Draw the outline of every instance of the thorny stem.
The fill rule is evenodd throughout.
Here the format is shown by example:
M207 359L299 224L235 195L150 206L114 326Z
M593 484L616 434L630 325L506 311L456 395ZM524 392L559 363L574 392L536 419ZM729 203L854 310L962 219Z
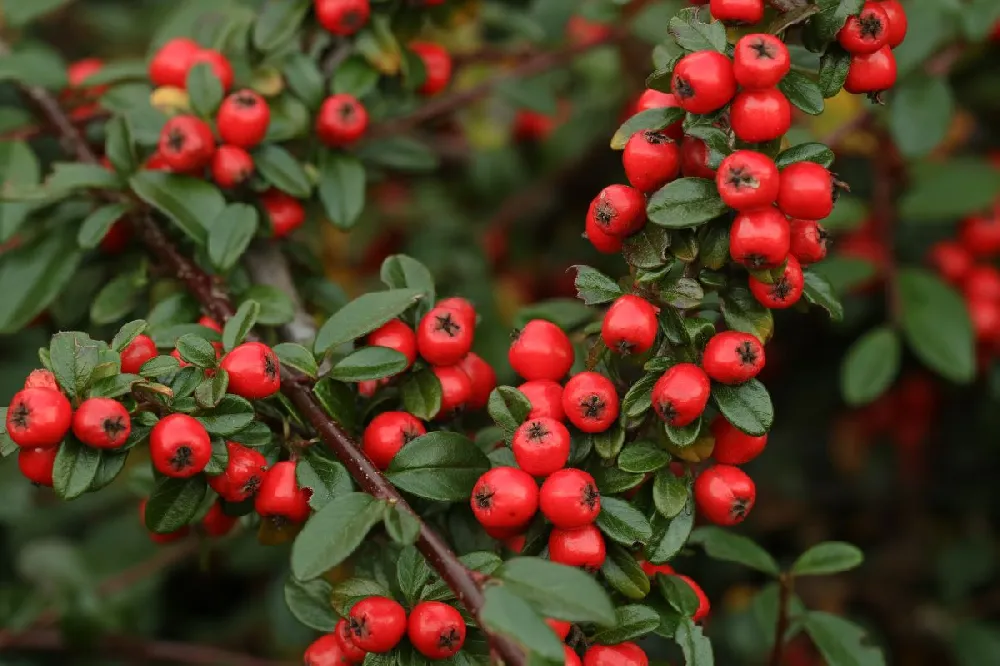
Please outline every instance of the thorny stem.
M789 613L790 600L793 592L794 584L793 576L787 572L780 575L779 582L779 598L778 615L776 624L773 648L769 662L769 666L781 666L781 662L785 639L790 620Z

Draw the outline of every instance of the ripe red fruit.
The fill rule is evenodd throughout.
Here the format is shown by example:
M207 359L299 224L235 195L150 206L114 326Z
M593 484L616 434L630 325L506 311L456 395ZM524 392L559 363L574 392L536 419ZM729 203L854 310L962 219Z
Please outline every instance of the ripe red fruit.
M604 233L612 236L625 237L639 231L646 222L645 199L641 192L635 188L620 184L613 184L604 188L591 202L588 212L588 220L593 219Z
M738 150L723 159L716 174L716 183L720 196L726 205L738 211L743 211L770 206L778 198L780 183L779 172L773 160L768 156L758 152L747 150Z
M150 454L154 468L166 476L177 478L188 478L203 471L211 459L212 449L210 437L204 427L195 419L185 414L175 413L161 419L153 428L150 434Z
M974 300L991 300L1000 302L1000 271L989 265L980 265L971 267L962 283L962 290L967 299Z
M121 372L131 374L137 374L145 363L149 360L157 356L157 349L155 344L151 338L145 335L139 335L123 349L121 353Z
M713 420L711 428L715 441L712 456L716 462L731 465L741 465L749 462L761 454L767 443L768 435L758 436L747 435L728 422L725 417L719 415Z
M584 656L583 666L648 666L648 658L642 650L633 643L621 643L623 644L609 646L605 645L595 645L589 648Z
M270 221L273 233L275 238L285 237L301 226L305 219L305 211L301 203L293 197L279 190L271 188L260 196L260 203Z
M226 535L235 525L238 520L237 516L226 515L220 502L216 501L211 507L202 520L202 527L207 535L213 537L220 537Z
M210 317L206 316L201 316L198 321L198 325L220 334L224 331L220 324Z
M420 58L423 63L426 74L426 78L418 90L422 95L433 96L445 89L449 84L452 74L452 60L448 51L440 45L432 42L414 42L410 44L410 49Z
M889 47L885 46L872 54L852 56L844 86L844 89L853 94L874 94L877 100L877 94L893 87L897 78L897 66L895 57Z
M187 173L197 171L207 166L211 161L216 149L216 144L209 125L197 117L186 115L179 115L168 120L161 131L158 149L165 163L175 172Z
M158 533L150 531L148 533L150 540L158 544L165 544L173 542L187 535L190 531L189 526L185 526L175 531L168 533ZM139 504L140 521L145 528L145 511L148 500L144 499Z
M708 341L703 353L702 366L706 374L713 380L726 384L740 384L754 377L763 369L765 362L765 355L763 346L755 336L737 331L726 331L715 335Z
M217 113L216 122L220 136L225 143L242 148L251 148L259 144L265 137L270 121L270 107L262 96L251 90L242 90L228 96L221 104Z
M750 34L742 37L735 45L733 67L735 79L744 90L761 90L775 87L790 70L791 62L790 54L786 46L778 37L768 34Z
M594 522L601 510L600 493L593 477L585 471L573 468L565 468L557 471L549 476L542 485L539 495L539 505L543 514L556 527L562 529L571 529L588 525Z
M783 309L788 308L797 303L802 294L804 286L804 277L801 266L794 256L789 255L786 260L785 268L781 276L771 284L763 282L752 276L749 279L749 287L751 292L760 303L772 309Z
M57 381L53 373L45 369L35 369L30 372L24 383L23 388L39 388L59 390Z
M472 384L467 374L457 366L433 366L432 371L441 384L442 394L440 410L434 417L438 418L444 418L466 407L472 395Z
M368 114L364 106L353 96L343 93L328 97L323 103L317 115L315 128L318 136L323 143L331 147L341 147L352 143L360 138L365 133L368 123Z
M107 86L99 86L91 88L84 87L84 82L91 76L101 71L105 65L99 58L85 58L69 65L67 69L67 77L68 87L59 96L64 99L74 97L77 90L84 97L100 95L107 90Z
M518 427L513 436L512 449L516 462L521 469L534 477L545 477L563 468L569 458L571 442L569 432L563 424L551 418L528 419Z
M891 48L895 48L903 42L905 38L908 26L908 20L904 9L899 0L881 0L880 5L885 12L889 21L888 28L887 45Z
M508 359L515 372L526 380L546 380L557 381L563 378L569 371L575 356L572 344L565 332L553 323L543 320L531 320L515 336L508 353Z
M245 149L235 146L224 145L219 147L213 156L211 164L212 179L222 188L227 189L236 187L246 181L254 171L254 162L252 157Z
M451 297L440 300L436 304L437 307L452 311L459 315L468 322L471 327L475 325L477 317L474 305L466 299L461 297Z
M470 502L474 514L478 522L485 527L515 528L526 524L534 515L538 509L539 493L535 480L525 471L511 467L496 467L483 474L474 486Z
M452 656L462 648L466 635L466 626L460 613L453 607L437 601L426 601L418 604L412 610L408 621L407 634L413 647L424 656L434 660L446 659Z
M794 219L789 221L790 237L790 252L801 264L806 265L821 261L826 257L827 251L828 234L821 224L812 220L804 220Z
M408 361L407 368L411 366L416 359L417 353L417 342L415 333L408 325L398 319L393 319L369 334L366 340L367 345L392 349L404 355Z
M652 393L652 406L662 420L674 427L683 427L693 422L703 413L709 398L711 388L709 378L702 369L692 363L680 363L668 369L655 383Z
M578 14L573 14L567 23L565 32L571 44L576 46L595 45L607 39L611 33L611 28L608 23L591 20Z
M782 137L791 127L791 106L784 94L776 88L757 90L743 90L734 97L730 110L730 124L737 138L747 143L763 143Z
M889 35L889 16L881 4L867 1L859 14L849 16L844 26L839 32L837 36L838 41L845 50L852 54L869 54L878 50L887 44Z
M606 546L604 538L599 529L592 524L573 529L552 529L548 541L549 559L553 562L570 566L581 567L589 571L595 572L600 569L606 559Z
M466 318L452 310L438 306L430 310L419 322L416 333L417 348L421 356L431 364L446 366L456 364L470 352L474 339L474 324Z
M678 177L680 166L680 150L678 144L662 132L645 131L635 133L626 144L623 154L623 164L626 175L632 186L641 192L646 193L652 192Z
M337 622L332 635L336 636L336 641L348 661L355 664L361 664L364 660L367 653L352 643L352 635L349 622L344 618L340 618Z
M764 13L764 0L710 0L710 11L713 18L720 21L752 25L761 21Z
M270 346L257 342L247 342L236 347L223 357L220 366L229 373L228 392L249 399L261 399L271 396L280 389L280 363Z
M928 261L931 265L945 280L954 285L960 284L968 274L974 265L974 259L964 246L954 241L940 241L931 247L928 254Z
M475 410L484 408L487 404L492 391L497 385L496 373L491 365L475 353L470 352L458 363L457 367L468 376L471 386L471 394L465 405L470 409Z
M640 567L648 578L654 578L656 574L674 575L675 571L671 565L667 564L653 564L645 560L639 560Z
M571 648L567 645L564 645L564 666L582 666L581 660L576 651Z
M580 430L587 433L596 433L606 431L619 416L619 401L614 385L607 377L595 372L582 372L572 377L566 384L563 391L563 409L569 421Z
M542 141L549 137L556 127L560 119L553 115L548 115L526 109L519 109L515 116L513 127L513 133L516 139L523 141Z
M72 419L72 408L67 398L58 390L46 388L27 388L14 395L6 415L6 431L13 441L20 446L30 448L53 447L61 442L70 428Z
M385 470L395 456L406 444L420 436L426 434L426 429L419 419L406 412L385 412L375 417L365 429L363 436L363 451L380 470Z
M206 63L213 73L219 80L222 86L224 92L228 92L233 85L234 75L230 61L221 53L212 49L199 49L192 58L191 67L200 63Z
M709 167L709 151L704 141L694 137L685 136L681 144L681 170L683 176L690 177L712 179L716 178L716 170Z
M710 611L710 603L706 595L700 586L687 576L678 574L677 577L686 582L694 592L698 600L698 607L691 619L697 623L707 617Z
M371 596L357 602L350 610L347 618L351 632L351 642L359 648L367 652L382 653L392 650L403 637L407 629L407 620L406 613L402 606L394 600L383 596Z
M1000 303L994 300L978 299L967 300L967 307L977 342L995 346L1000 340Z
M310 644L303 656L304 666L345 666L351 663L337 638L332 634L327 634L320 637Z
M546 417L561 421L566 417L562 405L563 387L556 382L549 380L533 380L522 384L517 388L528 400L531 405L531 410L526 418L531 419Z
M649 350L654 343L658 332L657 308L641 297L630 295L624 295L615 300L604 315L601 332L602 338L609 349L624 354L642 354Z
M156 53L150 62L148 73L151 82L156 86L171 86L185 89L187 74L194 62L195 57L201 49L197 43L187 38L176 38L165 43Z
M616 254L622 251L623 244L623 239L617 236L613 236L605 232L601 227L594 216L588 214L585 223L585 236L591 243L597 251L603 254Z
M731 526L742 522L753 507L756 495L755 485L751 478L739 468L730 465L718 464L705 470L696 478L693 489L695 502L699 513L712 523L725 526Z
M109 398L98 397L85 400L77 409L73 415L72 428L77 439L89 446L101 449L112 449L119 448L125 444L131 432L131 420L127 410L121 403Z
M961 243L968 252L976 256L985 257L1000 253L1000 216L991 215L989 216L974 216L962 220L959 227L959 239Z
M789 225L784 215L772 206L740 212L735 218L730 229L730 253L733 260L755 270L771 268L781 264L789 252L790 244L790 232Z
M18 452L18 466L23 476L33 483L44 486L53 487L53 472L54 462L58 452L58 447L31 447L29 448L20 448Z
M347 36L355 34L368 22L370 14L369 0L315 0L315 8L318 21L325 29L333 34L341 36Z
M553 631L558 636L560 640L565 641L572 627L572 623L565 621L557 620L546 617L545 622Z
M102 253L110 255L119 254L125 250L132 238L132 227L124 220L118 220L113 223L111 227L99 243L99 248Z
M684 56L674 68L672 82L672 91L683 109L693 114L707 114L718 110L725 106L734 96L737 88L732 63L724 54L714 51L698 51Z
M309 517L310 512L309 499L311 495L311 490L300 488L297 481L295 463L290 461L276 462L264 475L255 498L255 510L263 518L270 518L278 522L302 523Z
M228 502L237 503L245 501L257 493L262 483L264 475L267 471L267 459L259 452L235 442L226 442L228 459L226 468L222 474L208 477L208 483L213 490Z
M646 89L639 97L636 103L635 113L657 108L673 108L679 106L676 96L670 93L666 93L652 89ZM676 141L680 141L683 137L683 120L674 123L660 131L670 138Z
M832 212L837 185L831 173L821 165L808 161L794 163L784 168L780 174L780 186L776 204L787 217L813 220L820 220L828 216Z

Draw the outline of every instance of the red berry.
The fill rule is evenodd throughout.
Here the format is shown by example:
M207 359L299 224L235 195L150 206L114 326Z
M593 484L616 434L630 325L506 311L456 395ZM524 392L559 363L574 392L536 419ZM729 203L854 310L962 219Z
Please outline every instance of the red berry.
M131 420L128 412L122 404L112 399L99 397L86 399L77 409L73 415L72 428L77 439L89 446L102 449L118 449L125 444L131 432Z
M748 475L735 466L718 464L703 471L696 479L694 485L694 497L699 513L712 523L725 526L731 526L742 522L753 507L756 495L755 485Z
M55 459L59 451L58 447L32 447L30 448L20 448L18 452L18 466L23 476L33 483L51 488L53 484L53 470Z
M548 115L526 109L519 109L514 117L513 134L519 141L541 141L549 137L556 127L559 120L556 116Z
M749 462L761 454L767 443L768 435L758 436L747 435L729 423L723 416L719 415L714 419L711 428L715 441L712 456L716 462L731 465L741 465Z
M163 157L161 153L157 150L148 158L144 164L143 168L149 170L172 171L169 165Z
M824 166L811 162L798 162L785 167L780 174L780 187L777 198L777 205L787 217L813 220L820 220L828 216L832 212L837 185L831 173Z
M747 150L738 150L723 159L716 175L716 182L719 193L726 205L738 211L743 211L770 206L778 198L780 183L779 172L773 160L768 156L758 152Z
M191 63L191 66L201 63L207 64L210 68L212 72L219 80L222 86L224 92L228 92L232 87L234 78L233 70L230 62L224 55L217 51L212 49L200 49L194 56Z
M290 461L276 462L264 475L255 498L255 510L263 518L269 518L281 522L302 523L309 517L310 511L309 500L311 493L308 489L300 488L297 481L295 463Z
M327 634L317 639L308 647L303 656L304 666L346 666L351 663L334 634Z
M157 356L157 349L153 340L149 337L145 335L139 335L123 349L121 353L121 372L131 374L137 374L145 363L151 359Z
M678 144L662 132L644 131L635 133L626 144L623 154L623 164L627 178L633 187L644 193L652 192L678 177L680 166L680 150Z
M12 440L20 446L30 448L53 447L61 442L69 430L72 422L72 408L68 399L59 390L44 388L27 388L14 395L6 415L6 430Z
M972 300L990 300L1000 302L1000 271L989 265L978 265L971 268L966 275L961 286L966 298Z
M440 410L434 417L441 419L449 416L462 409L466 408L472 396L472 383L468 375L457 366L433 366L432 371L441 384L442 394Z
M863 55L855 55L851 59L847 77L843 88L853 94L876 94L892 88L897 78L897 66L895 57L889 47L886 46L871 54Z
M239 186L249 178L254 169L254 162L252 157L245 149L235 146L224 145L219 147L214 154L211 165L212 179L222 188L229 189Z
M589 571L596 571L600 569L606 559L606 547L604 537L596 526L591 524L572 529L564 529L556 528L551 531L548 542L549 557L551 561L569 566L581 567Z
M656 108L672 108L679 107L677 99L672 93L666 93L652 89L646 89L639 97L636 103L636 113ZM680 141L683 137L683 121L677 121L660 132L665 134L670 138L676 141Z
M347 660L354 664L361 664L364 660L367 653L352 643L352 635L349 622L344 618L340 618L337 622L332 635L336 636L336 641Z
M588 649L584 656L583 666L648 666L648 658L642 650L633 643L622 643L617 645L608 646L604 645L595 645Z
M787 47L778 37L768 34L750 34L742 37L735 45L733 67L736 80L744 90L758 90L776 87L790 70L791 62L790 54Z
M263 343L255 342L247 342L236 347L224 356L219 366L229 374L228 392L249 399L261 399L271 396L280 389L280 363L272 349Z
M791 127L791 106L784 94L776 88L757 90L746 90L739 93L734 97L730 110L730 122L735 135L739 140L749 143L763 143L782 137Z
M816 263L823 260L827 253L828 234L821 224L812 220L791 219L789 223L790 235L790 252L801 264L806 265Z
M430 42L414 42L410 44L410 49L419 57L423 64L426 72L426 78L418 90L422 95L433 96L445 89L449 84L452 73L452 58L446 49L438 44Z
M421 356L431 364L446 366L456 364L470 352L474 338L474 324L466 318L452 310L438 306L430 310L419 322L416 333L417 348Z
M260 196L260 203L270 221L273 233L275 238L285 237L300 227L305 219L305 211L301 203L293 197L276 189L269 189Z
M1000 253L1000 216L992 215L990 216L977 216L964 219L959 226L959 240L966 250L973 255L980 257L986 257Z
M370 14L369 0L315 0L315 8L318 21L327 31L340 36L347 36L355 34L368 22Z
M212 318L207 316L203 316L199 318L197 323L201 326L208 329L221 334L223 331L222 326Z
M563 424L551 418L528 419L518 427L513 436L512 449L516 462L521 469L534 477L545 477L563 468L569 458L571 442L569 432Z
M473 352L469 352L456 366L467 375L471 384L471 393L466 405L469 409L478 410L486 407L491 393L497 385L496 373L489 363Z
M459 315L471 325L475 325L477 317L475 308L471 302L464 298L458 297L449 297L437 302L436 307L452 311Z
M194 62L195 57L201 49L197 43L187 38L177 38L169 41L158 50L150 62L148 73L151 82L156 86L172 86L178 88L185 88L187 75Z
M45 369L36 369L31 371L25 381L23 388L27 389L32 388L42 388L46 389L59 390L57 381L53 373Z
M710 11L713 18L720 21L752 25L761 21L764 13L764 0L710 0Z
M259 144L265 137L270 121L270 108L265 99L254 91L245 89L229 95L221 104L216 117L216 122L220 136L225 143L242 148L251 148Z
M434 660L446 659L452 656L462 648L466 635L466 625L460 613L453 607L437 601L426 601L418 604L412 610L408 621L407 634L413 647L424 656Z
M763 346L755 336L737 331L726 331L715 335L708 341L703 354L702 366L706 374L713 380L726 384L738 384L743 383L754 377L763 369L765 362L765 355Z
M772 206L745 211L737 214L730 228L730 253L733 260L753 270L768 269L780 265L788 254L790 246L790 228L785 216Z
M709 378L702 369L692 363L680 363L668 369L656 382L651 395L653 408L662 420L674 427L683 427L695 421L703 412L709 399L711 388Z
M84 87L84 82L91 76L97 73L103 69L104 64L99 58L85 58L69 65L67 69L67 81L70 88L80 89ZM94 90L94 94L99 94L104 87L100 87Z
M564 645L564 666L582 666L581 659L575 651L567 645Z
M573 347L566 333L553 323L543 320L531 320L516 335L509 350L508 359L515 372L526 380L545 380L558 381L568 373L574 361L574 352Z
M237 503L245 501L257 493L262 483L264 475L267 471L267 459L259 452L235 442L226 442L228 459L226 468L222 474L208 477L208 483L213 490L228 502Z
M561 422L566 416L562 406L562 400L563 388L556 382L549 380L533 380L522 384L517 388L528 400L531 405L531 409L527 417L529 419L548 417Z
M706 595L700 586L687 576L678 574L677 577L686 582L691 588L695 594L698 600L698 607L691 619L697 623L704 619L710 613L710 603Z
M654 578L656 574L673 575L676 573L672 566L668 564L662 564L656 565L644 560L640 560L639 565L648 578Z
M776 309L783 309L788 308L797 303L802 294L804 286L804 277L801 266L794 256L788 255L783 274L770 284L763 282L752 276L749 279L749 287L751 292L759 302L769 308Z
M411 367L417 356L417 340L414 331L406 324L398 319L393 319L368 335L366 342L369 346L376 346L392 349L404 355L408 361L407 368Z
M643 354L654 345L659 326L657 317L658 309L643 298L632 295L624 295L614 301L604 316L601 332L603 341L608 348L623 354Z
M99 243L99 247L102 253L111 255L119 254L125 250L132 238L132 227L124 220L118 220L113 223L111 227Z
M598 373L592 372L582 372L572 377L566 384L563 391L563 409L569 421L580 430L587 433L596 433L606 431L619 416L619 401L614 385L609 379Z
M158 533L150 531L148 533L150 540L158 544L165 544L170 543L186 536L191 531L187 525L175 531L168 533ZM148 500L144 499L140 503L139 507L140 521L145 527L145 511Z
M539 505L543 514L556 528L571 529L594 523L601 509L600 493L593 477L585 471L573 468L565 468L552 473L542 484L539 494Z
M685 136L681 144L681 170L683 176L699 178L712 179L716 178L716 170L709 167L709 151L707 145L700 139L693 137Z
M238 521L238 517L225 514L221 502L214 502L208 512L202 520L202 527L207 535L213 537L220 537L228 534Z
M727 56L719 52L706 50L688 54L681 59L674 68L672 82L672 90L680 105L687 112L697 114L708 114L720 109L730 102L736 92L736 81L734 76L732 63Z
M511 467L496 467L483 474L474 486L470 502L474 514L478 522L485 527L502 527L515 528L525 525L534 515L538 509L539 495L538 488L533 478L525 471Z
M368 123L368 115L364 106L354 97L345 93L329 96L322 104L316 119L316 132L321 141L329 147L341 147L352 143L360 138L365 133Z
M613 184L604 188L593 200L588 211L588 223L590 218L595 220L599 229L611 236L624 237L632 234L640 230L646 221L645 199L640 191L630 186L619 184Z
M210 437L200 422L185 414L175 413L161 419L153 428L150 435L150 454L154 468L166 476L177 478L188 478L203 471L211 459L212 449Z
M375 417L365 429L363 436L363 451L380 470L385 470L395 456L406 444L420 436L426 434L426 430L421 421L414 416L406 412L385 412Z
M611 29L608 23L594 21L578 14L573 14L570 18L566 26L566 34L571 44L577 46L592 45L596 45L608 38L611 33Z
M359 648L367 652L384 653L394 649L406 632L407 628L406 612L400 604L394 600L383 596L371 596L356 602L349 612L348 619L351 632L351 642Z
M895 48L903 42L905 38L908 26L908 20L904 9L899 0L881 0L881 6L889 19L888 28L887 45L891 48Z
M968 274L974 265L974 259L964 246L954 241L941 241L932 246L928 254L928 261L945 280L954 285L960 284Z
M545 622L553 631L558 636L560 640L565 641L570 632L572 625L570 622L546 618Z
M585 236L591 243L597 251L603 254L616 254L622 251L622 238L608 234L601 227L594 216L588 214L586 219L585 228Z
M867 1L859 14L849 16L844 26L839 32L837 36L838 41L845 50L852 54L871 54L885 46L889 37L889 16L881 4Z
M977 342L993 345L1000 341L1000 303L994 300L973 299L966 302L975 335Z
M193 116L179 115L168 120L161 131L158 149L165 163L175 172L187 173L201 170L210 163L217 147L211 129L203 120Z

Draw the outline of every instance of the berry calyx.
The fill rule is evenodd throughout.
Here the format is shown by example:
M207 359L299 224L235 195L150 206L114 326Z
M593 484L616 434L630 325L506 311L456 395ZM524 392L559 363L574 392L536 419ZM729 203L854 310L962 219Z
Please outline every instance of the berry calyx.
M417 41L410 44L410 50L417 54L424 66L426 77L418 90L422 95L429 96L435 95L447 88L452 76L452 60L448 51L437 43Z
M395 456L406 444L420 436L426 434L426 429L421 421L411 414L399 411L400 412L385 412L375 417L364 430L362 441L363 451L378 469L385 470Z
M741 465L750 462L762 453L767 443L768 435L758 436L747 435L728 422L723 416L719 415L712 421L711 430L715 440L712 456L716 462L729 465Z
M829 216L832 211L839 185L830 172L824 166L811 162L798 162L785 167L780 174L780 184L777 200L778 207L787 217L811 220L820 220Z
M566 417L562 405L563 387L555 381L547 380L534 380L523 383L516 388L526 397L531 405L531 409L527 417L529 419L541 418L546 417L561 421Z
M342 36L347 36L355 34L368 22L370 14L370 7L369 0L315 0L315 8L317 19L324 29L335 35Z
M709 4L712 17L717 20L731 23L751 25L757 24L763 19L764 11L764 0L711 0Z
M606 346L613 351L623 354L641 354L647 352L655 342L659 327L657 316L659 310L643 298L632 295L624 295L615 300L605 314L600 332Z
M301 203L293 197L276 189L269 189L260 196L260 204L270 222L274 238L281 238L290 234L301 226L305 220L305 211Z
M681 107L687 112L697 114L708 114L720 109L730 102L736 92L736 83L732 63L727 56L719 52L706 50L691 53L683 57L674 68L672 80L672 91Z
M18 449L18 466L23 476L34 484L49 487L53 487L53 471L55 459L59 451L58 447L30 447Z
M340 147L351 144L363 136L368 126L368 113L362 104L354 97L345 93L330 96L323 103L317 115L315 129L320 140L329 147Z
M755 377L763 369L765 362L764 348L759 339L750 334L734 331L726 331L715 335L708 342L703 352L702 366L706 374L713 380L726 384L739 384Z
M89 446L101 449L112 449L119 448L125 444L131 432L131 420L128 412L122 404L112 399L99 397L86 399L73 414L72 429L77 439Z
M497 385L496 373L489 363L473 352L469 352L456 366L468 376L471 386L471 392L466 404L469 409L476 410L482 409L487 405L491 392Z
M734 75L739 85L746 90L758 90L774 88L790 70L791 58L787 46L776 36L764 33L744 35L735 45L733 65Z
M820 223L812 220L791 219L789 223L790 237L790 253L803 265L814 264L826 258L829 235Z
M224 143L246 149L258 145L265 137L270 121L270 108L266 100L259 94L251 90L241 90L228 96L219 107L216 119L217 128Z
M163 418L154 426L150 434L150 454L154 468L162 474L175 478L188 478L203 471L211 458L212 449L210 437L202 424L192 417L185 414L176 413Z
M619 413L619 403L616 389L610 379L598 373L592 372L582 372L572 377L566 384L563 391L563 409L569 421L580 430L587 433L596 433L605 431L617 420Z
M264 476L267 471L267 460L260 452L235 442L226 442L228 461L223 474L208 477L209 486L226 501L234 503L242 502L254 496L258 491L263 481Z
M395 648L406 632L407 628L406 612L400 604L394 600L383 596L371 596L357 602L350 610L347 617L351 634L351 642L357 647L367 652L380 653L387 652Z
M190 173L198 171L209 165L216 150L216 145L210 126L198 117L187 115L179 115L168 120L161 131L158 147L159 154L164 162L173 172Z
M472 395L472 383L467 374L457 366L433 366L432 371L440 383L442 395L440 409L434 418L445 418L466 407Z
M257 493L254 504L256 512L263 518L270 519L278 524L291 523L304 523L310 514L309 500L311 492L307 489L300 488L297 481L295 462L283 461L274 464L264 475Z
M889 36L889 18L887 13L880 3L867 1L858 15L849 16L843 28L838 32L837 39L840 45L850 54L870 54L880 49L887 44Z
M516 334L508 353L509 363L517 374L527 380L545 380L558 381L568 373L573 363L575 355L572 344L564 331L554 324L545 320L531 320Z
M577 528L593 523L600 512L601 507L599 490L593 477L583 470L569 468L556 471L545 480L539 493L539 505L543 514L556 528L567 529Z
M738 150L723 159L716 174L716 183L720 196L726 205L738 211L745 211L769 206L778 198L780 183L779 172L773 160L768 156L758 152L747 150Z
M662 132L643 131L635 133L626 144L623 154L623 164L628 181L636 189L643 193L653 192L678 177L680 169L680 150L677 143Z
M780 276L771 283L764 282L751 275L749 279L749 289L760 304L772 309L784 309L793 306L801 298L804 287L804 277L801 266L794 256L789 255L786 259L786 264Z
M415 649L427 658L436 660L449 658L459 651L464 644L466 633L466 626L460 613L453 607L437 601L425 601L416 605L411 612L408 621L407 634L411 643Z
M733 526L743 521L753 507L756 496L755 484L747 474L735 466L719 464L706 469L696 478L693 489L695 502L699 513L710 522L724 526Z
M263 343L249 342L237 346L223 357L219 366L229 374L228 392L251 400L269 397L280 389L280 363L272 349Z
M791 105L783 93L776 88L756 90L745 90L738 93L734 98L730 108L730 121L733 132L739 140L749 143L763 143L782 137L791 128Z
M753 270L768 269L780 265L788 254L790 246L790 228L785 216L773 207L768 207L741 212L735 218L730 229L730 253L733 260Z
M606 558L606 546L604 538L600 531L595 525L590 524L574 529L566 529L556 528L551 531L548 542L549 557L551 561L569 566L580 567L588 571L595 572L600 569Z
M474 486L470 502L474 514L478 522L485 527L508 528L518 528L526 524L535 514L538 508L539 492L535 480L525 471L511 467L496 467L483 474Z
M224 145L218 148L212 158L211 167L212 179L221 187L225 189L234 188L244 183L252 174L254 170L254 162L252 156L244 149L237 146Z
M472 326L476 324L477 315L474 305L467 299L459 297L450 297L441 300L436 303L437 307L453 311L460 316Z
M393 319L369 334L366 340L367 345L390 348L404 355L407 360L407 370L417 358L417 339L413 329L399 319Z
M569 458L571 444L569 432L563 424L551 418L528 419L518 427L512 439L512 450L518 466L530 475L537 477L545 477L563 468Z
M597 221L595 216L587 214L585 225L585 230L584 237L588 239L596 250L603 254L616 254L622 251L623 244L623 238L611 235L605 232Z
M655 383L651 396L653 408L661 419L673 427L682 427L688 425L701 416L707 404L711 389L709 378L702 369L692 363L680 363L668 369Z
M596 223L596 227L607 235L619 237L626 237L640 230L646 222L645 199L641 192L636 188L620 184L613 184L604 188L591 202L588 212L588 224L591 219Z
M123 349L120 355L121 361L121 372L131 374L138 374L144 364L148 361L157 356L157 349L155 343L149 336L143 335L139 335Z
M6 430L11 439L21 447L34 448L54 447L61 442L69 430L72 422L72 408L69 401L59 390L48 388L27 388L15 394L9 406L6 417Z
M438 306L430 310L419 322L416 332L417 348L421 357L435 365L449 366L458 363L470 352L474 339L474 324L466 318L452 310Z

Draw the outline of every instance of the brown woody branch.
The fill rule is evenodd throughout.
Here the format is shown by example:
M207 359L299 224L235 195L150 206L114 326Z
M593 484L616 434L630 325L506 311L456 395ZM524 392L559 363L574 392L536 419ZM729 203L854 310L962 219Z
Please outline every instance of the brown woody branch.
M786 634L790 623L790 601L793 593L794 579L790 573L782 573L779 580L779 597L778 614L776 623L773 648L769 662L769 666L781 666Z

